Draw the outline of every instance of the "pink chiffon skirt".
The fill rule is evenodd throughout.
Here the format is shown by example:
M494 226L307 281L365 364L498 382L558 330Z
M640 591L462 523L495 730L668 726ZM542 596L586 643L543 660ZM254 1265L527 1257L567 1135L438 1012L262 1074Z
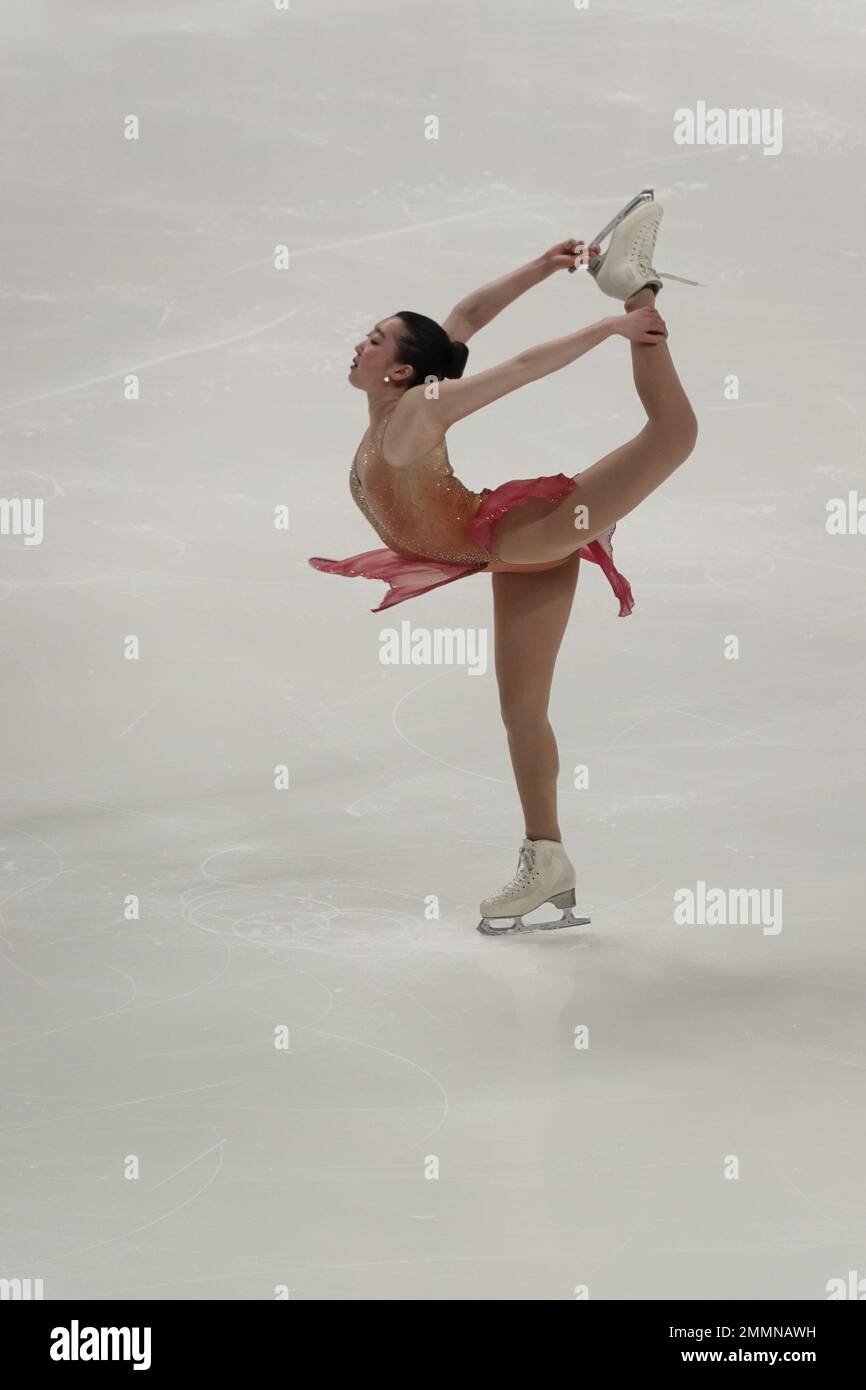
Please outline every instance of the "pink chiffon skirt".
M540 499L555 503L564 499L577 486L574 479L562 474L532 479L512 480L495 489L482 489L480 508L467 527L474 541L490 554L490 561L467 565L402 555L389 548L378 548L339 561L312 556L308 563L319 571L345 576L384 580L389 589L380 604L370 611L377 612L461 578L474 574L504 572L529 573L559 567L572 557L536 564L512 564L498 560L495 550L496 525L505 513L529 500ZM612 526L594 540L578 550L580 557L599 565L619 601L619 617L630 615L634 605L631 586L614 564L611 540L616 526Z

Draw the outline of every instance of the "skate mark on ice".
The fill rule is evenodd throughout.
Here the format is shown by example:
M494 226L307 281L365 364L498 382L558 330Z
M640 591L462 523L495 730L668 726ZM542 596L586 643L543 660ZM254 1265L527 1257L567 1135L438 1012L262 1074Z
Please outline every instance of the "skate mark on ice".
M219 1150L219 1161L214 1171L197 1191L169 1211L139 1226L84 1247L47 1256L39 1256L45 1264L91 1252L138 1234L166 1221L198 1199L211 1185L219 1175L222 1169L224 1157L223 1151L227 1140L222 1138L192 1161L197 1162L216 1150Z
M421 683L400 697L391 712L391 721L394 729L399 738L417 753L442 766L457 772L501 785L506 785L509 779L497 777L453 764L433 754L413 743L401 729L397 721L397 715L403 703L419 691L432 684L435 677Z
M127 363L120 369L70 385L56 388L11 402L0 405L0 412L82 390L114 380L176 360L210 351L245 340L267 331L297 314L300 310L296 307L275 319L228 337L194 345L136 363Z

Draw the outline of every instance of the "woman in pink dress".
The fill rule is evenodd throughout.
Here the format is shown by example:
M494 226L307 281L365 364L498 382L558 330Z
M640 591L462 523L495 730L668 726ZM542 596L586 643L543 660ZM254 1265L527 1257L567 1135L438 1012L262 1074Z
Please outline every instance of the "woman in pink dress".
M570 239L458 303L442 324L407 310L383 319L359 344L349 372L350 383L367 394L370 423L349 471L352 496L385 546L344 560L310 559L312 566L325 572L385 580L390 588L374 612L478 572L492 574L496 670L502 716L526 825L515 877L498 893L482 901L480 929L488 934L525 929L522 917L548 901L567 910L565 916L542 926L574 925L575 874L562 846L557 809L558 750L547 716L554 666L572 605L581 557L598 564L618 597L620 617L633 608L630 585L614 564L611 541L615 525L672 474L694 449L698 423L669 355L666 326L654 306L662 279L650 264L662 211L648 190L613 219L611 244L603 255L597 242L589 247L588 270L604 293L623 302L625 311L558 339L534 346L483 372L463 379L468 339L522 293L555 272L585 261L584 243ZM578 474L515 479L477 494L464 487L452 473L444 436L456 421L565 366L615 334L630 341L634 385L648 418L641 432Z

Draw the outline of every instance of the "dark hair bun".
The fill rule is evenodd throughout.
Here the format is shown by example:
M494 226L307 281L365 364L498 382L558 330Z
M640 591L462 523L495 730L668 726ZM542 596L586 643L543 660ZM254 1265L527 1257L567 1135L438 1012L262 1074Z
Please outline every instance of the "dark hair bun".
M450 340L450 362L446 375L450 378L458 378L462 376L465 368L469 353L468 347L462 342Z
M396 361L407 364L413 368L412 385L426 385L431 381L462 376L468 356L468 348L464 343L451 340L446 330L434 320L413 311L400 310L396 317L403 321L403 331L399 333L396 345Z

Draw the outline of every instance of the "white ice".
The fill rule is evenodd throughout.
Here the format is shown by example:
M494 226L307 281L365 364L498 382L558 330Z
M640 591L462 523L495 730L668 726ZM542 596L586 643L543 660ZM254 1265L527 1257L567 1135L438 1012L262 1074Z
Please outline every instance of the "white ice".
M1 1278L42 1278L46 1298L272 1299L281 1285L297 1300L535 1300L671 1298L825 1299L828 1280L866 1271L864 1247L864 535L828 535L826 503L864 488L863 7L856 0L604 3L292 3L288 13L251 0L4 4L2 497L44 499L42 544L3 534L4 722ZM624 620L600 571L584 564L550 709L560 746L562 826L590 930L491 940L477 934L478 902L513 874L523 826L500 723L494 672L379 663L379 632L398 625L492 630L490 578L473 577L376 616L383 585L314 573L308 555L343 557L379 544L348 496L348 466L367 421L365 399L346 383L355 342L381 317L407 307L441 319L461 296L571 235L587 238L646 184L666 208L656 264L706 286L666 285L660 298L675 361L702 424L697 450L681 471L616 529L615 552L637 604ZM618 340L454 427L450 459L470 487L582 468L641 428L625 342ZM585 274L558 275L522 298L470 343L473 371L616 310ZM674 143L674 111L700 103L783 111L783 149ZM783 892L783 927L675 925L673 894L696 884Z

